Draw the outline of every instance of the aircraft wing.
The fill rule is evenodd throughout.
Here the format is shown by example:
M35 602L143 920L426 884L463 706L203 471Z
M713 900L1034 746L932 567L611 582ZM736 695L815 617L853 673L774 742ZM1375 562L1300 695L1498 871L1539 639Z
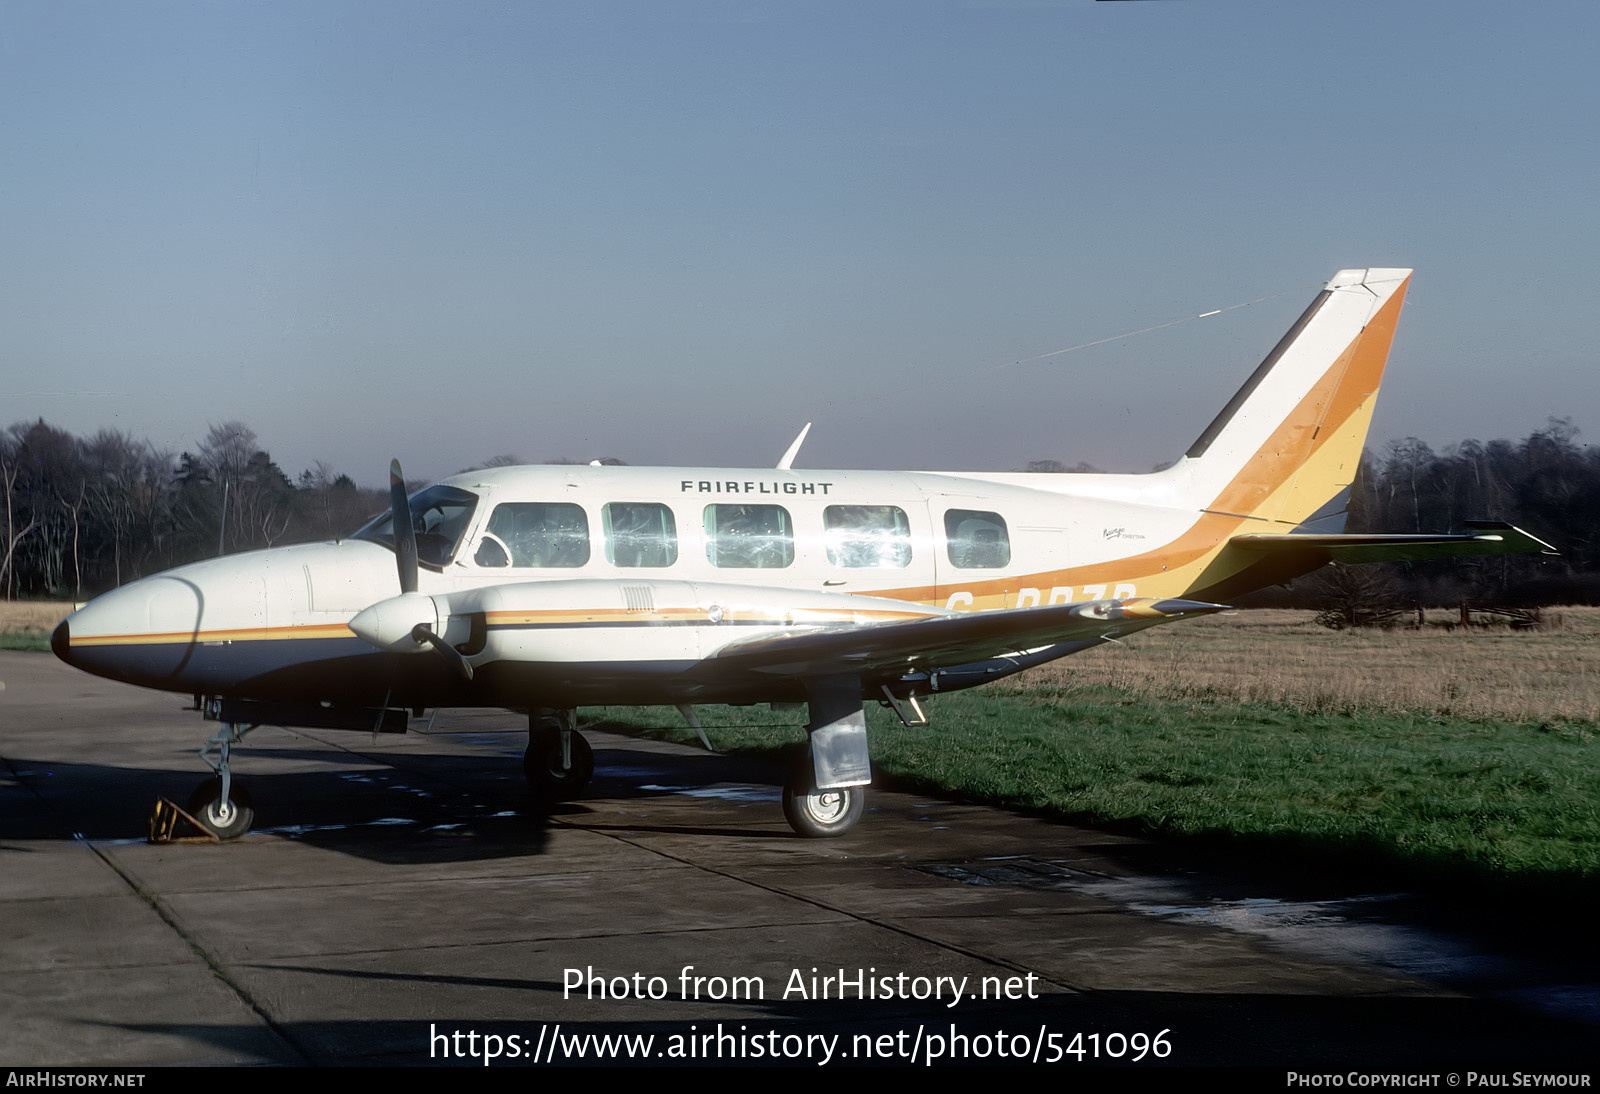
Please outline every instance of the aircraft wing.
M716 666L783 675L824 675L848 674L869 677L887 672L928 671L1013 655L1055 644L1113 639L1154 625L1226 610L1222 605L1176 599L1137 598L1093 601L1066 605L967 613L833 629L794 631L732 642L713 655Z
M1249 551L1267 553L1302 552L1329 561L1351 564L1390 561L1411 561L1523 553L1558 554L1551 545L1507 523L1487 521L1465 521L1473 533L1454 535L1405 534L1348 534L1326 535L1290 534L1249 534L1231 537L1230 544Z

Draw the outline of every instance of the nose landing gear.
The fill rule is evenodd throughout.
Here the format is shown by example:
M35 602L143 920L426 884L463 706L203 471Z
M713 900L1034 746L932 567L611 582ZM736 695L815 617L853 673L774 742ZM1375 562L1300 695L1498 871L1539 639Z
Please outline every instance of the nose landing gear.
M254 810L248 794L243 787L234 785L226 797L222 791L223 779L216 777L199 784L189 798L186 812L220 840L232 840L244 835L254 823Z
M201 759L216 772L216 776L201 783L190 796L186 812L220 840L238 839L249 830L254 820L253 804L244 788L233 784L229 764L231 747L241 741L256 725L242 727L240 723L223 722L217 733L207 740L199 753Z

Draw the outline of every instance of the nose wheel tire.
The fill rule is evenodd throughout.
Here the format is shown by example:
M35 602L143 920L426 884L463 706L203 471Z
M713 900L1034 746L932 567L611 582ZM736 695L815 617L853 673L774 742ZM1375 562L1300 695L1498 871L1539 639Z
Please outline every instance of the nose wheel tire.
M864 810L866 787L860 786L821 790L816 788L813 767L808 757L793 770L783 789L783 808L786 820L797 834L809 838L829 838L843 835L851 830L859 820Z
M591 780L594 769L593 749L579 732L571 732L571 767L563 768L560 729L538 729L530 733L528 745L524 755L524 774L530 788L542 800L567 801L579 796Z
M253 825L254 811L249 795L237 781L232 782L228 801L222 800L222 783L220 777L214 777L200 784L189 798L186 812L219 839L230 840L243 836Z

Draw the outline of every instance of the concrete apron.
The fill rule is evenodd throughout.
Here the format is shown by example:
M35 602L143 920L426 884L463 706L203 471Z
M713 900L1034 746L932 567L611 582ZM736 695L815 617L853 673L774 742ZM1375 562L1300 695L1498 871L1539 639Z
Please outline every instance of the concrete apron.
M699 1063L1016 1063L1350 1067L1548 1066L1585 1059L1596 1028L1593 983L1529 982L1526 966L1384 919L1384 894L1279 895L1191 869L1159 845L986 808L874 790L861 826L842 840L794 838L778 807L779 769L686 748L591 732L598 770L589 796L545 820L527 815L521 771L524 719L507 711L443 711L426 737L258 729L235 754L235 774L254 796L258 828L235 844L149 845L144 824L158 795L182 801L205 772L194 754L209 730L181 697L124 687L75 672L46 655L0 653L0 959L0 1065L357 1064Z

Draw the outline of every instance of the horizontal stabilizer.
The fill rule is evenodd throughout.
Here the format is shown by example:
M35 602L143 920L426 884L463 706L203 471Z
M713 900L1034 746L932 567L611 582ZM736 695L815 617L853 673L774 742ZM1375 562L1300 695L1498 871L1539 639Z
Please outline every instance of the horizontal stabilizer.
M1304 556L1347 564L1399 561L1410 561L1528 553L1554 555L1559 554L1551 545L1507 523L1487 521L1466 521L1473 533L1450 535L1409 534L1350 534L1328 535L1287 534L1249 534L1232 537L1229 543L1244 550L1269 554L1298 553Z
M1150 626L1225 610L1223 605L1176 599L1137 598L1094 601L1067 605L954 614L932 618L825 630L812 629L734 642L720 650L713 660L718 666L785 675L838 674L842 672L867 678L887 672L932 671L1062 643L1116 638Z

